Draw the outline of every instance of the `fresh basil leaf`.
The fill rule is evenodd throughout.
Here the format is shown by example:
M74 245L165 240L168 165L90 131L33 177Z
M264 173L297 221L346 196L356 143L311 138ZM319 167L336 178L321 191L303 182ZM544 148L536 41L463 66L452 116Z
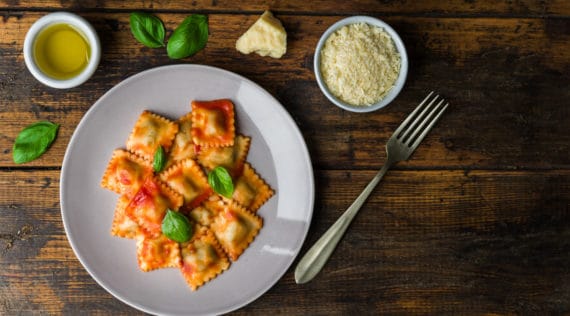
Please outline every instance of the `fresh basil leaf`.
M165 165L166 161L166 155L164 150L162 146L159 146L156 151L154 155L153 166L154 171L158 173L158 172L162 171Z
M172 210L168 209L161 226L163 234L170 239L174 241L182 243L187 241L191 238L193 233L193 229L191 224L187 217L180 213Z
M181 59L192 55L204 48L208 39L208 18L204 15L195 14L186 18L174 31L170 37L167 44L167 54L172 59Z
M130 26L133 36L141 43L148 47L153 48L164 47L165 29L161 20L157 17L151 14L139 12L134 12L130 14Z
M18 135L13 146L13 161L17 164L22 164L34 160L43 154L49 147L56 137L59 125L46 121L41 121L30 125L23 129Z
M227 169L221 166L218 166L211 171L208 175L208 182L215 192L224 196L228 198L232 197L234 190L234 185L231 177Z

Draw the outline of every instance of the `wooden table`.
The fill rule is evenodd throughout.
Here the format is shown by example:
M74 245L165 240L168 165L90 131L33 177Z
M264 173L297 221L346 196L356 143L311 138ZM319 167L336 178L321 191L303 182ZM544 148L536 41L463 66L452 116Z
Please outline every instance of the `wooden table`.
M204 64L224 68L257 82L279 100L296 121L308 145L315 171L316 198L312 225L302 253L335 221L382 165L385 158L384 144L397 126L429 90L435 89L450 100L451 108L410 159L391 170L366 203L325 269L315 280L305 285L295 285L292 266L270 291L235 314L260 314L277 313L307 315L409 313L436 314L478 314L482 313L547 314L570 313L570 3L566 1L371 1L250 1L246 4L239 1L17 1L1 0L0 5L0 267L0 314L137 314L135 310L112 297L89 276L71 250L62 225L58 193L61 164L67 144L81 117L102 94L126 78L151 67L180 63ZM404 90L388 108L369 114L348 113L330 104L320 92L313 73L314 46L326 28L343 17L361 14L378 17L392 25L403 37L410 59L410 72ZM62 10L78 13L94 24L103 44L103 57L95 75L83 86L67 90L50 89L37 82L25 68L22 51L24 37L31 24L45 13ZM128 16L134 9L156 13L164 22L169 32L190 13L208 13L211 33L206 49L182 61L170 61L163 50L144 49L130 34ZM265 9L271 9L288 30L288 53L280 60L240 54L234 50L235 41ZM56 142L42 158L24 165L13 165L11 148L19 130L40 119L62 124Z

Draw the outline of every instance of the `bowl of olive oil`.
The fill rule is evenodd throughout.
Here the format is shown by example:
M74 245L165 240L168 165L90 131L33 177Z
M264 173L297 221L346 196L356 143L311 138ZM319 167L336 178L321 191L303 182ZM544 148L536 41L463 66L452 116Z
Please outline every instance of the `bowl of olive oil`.
M86 20L79 16L68 12L55 12L42 17L33 24L27 34L24 43L24 57L27 68L37 80L50 87L63 89L75 87L87 81L95 71L99 63L101 52L99 39L95 30Z

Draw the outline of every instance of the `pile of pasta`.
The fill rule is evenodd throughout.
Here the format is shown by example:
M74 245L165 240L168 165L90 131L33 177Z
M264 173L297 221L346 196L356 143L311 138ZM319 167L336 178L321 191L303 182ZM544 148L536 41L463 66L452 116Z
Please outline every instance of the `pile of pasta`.
M250 137L236 134L234 105L229 99L208 101L191 101L191 111L175 122L149 111L144 111L138 119L126 143L126 149L115 149L102 179L101 186L120 194L114 214L111 231L112 236L136 239L138 266L144 272L162 268L179 268L190 288L194 290L226 270L247 249L262 227L263 221L256 211L275 193L246 160L251 141ZM188 217L192 226L193 235L188 242L179 243L168 238L161 231L162 221L168 209L180 212ZM207 173L218 166L226 168L233 179L234 191L230 198L217 194L208 184ZM153 170L153 159L160 145L167 154L166 167L158 173Z

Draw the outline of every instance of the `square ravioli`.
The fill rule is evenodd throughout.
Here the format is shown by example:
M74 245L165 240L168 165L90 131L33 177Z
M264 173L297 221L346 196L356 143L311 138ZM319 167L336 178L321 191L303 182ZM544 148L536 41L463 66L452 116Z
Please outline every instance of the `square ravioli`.
M149 162L141 158L134 154L122 149L116 149L113 154L104 174L101 183L102 187L123 195L131 197L135 194L143 183L144 179L152 175L152 167Z
M235 128L234 105L229 99L221 99L210 101L192 101L191 105L192 109L192 126L191 130L193 142L199 146L217 147L230 146L234 144Z
M139 117L127 141L126 146L128 150L135 153L151 162L154 160L154 155L159 146L162 146L166 153L168 152L178 131L178 124L149 111L144 111Z
M216 195L212 195L198 207L192 209L189 213L189 217L201 225L206 227L210 227L221 210L223 210L224 202Z
M211 228L221 245L232 261L236 261L253 240L261 228L263 223L261 218L248 211L244 208L234 203L224 204L223 210L217 216Z
M182 264L180 269L188 285L195 291L200 286L214 278L228 268L230 264L229 260L211 231L207 230L195 237L191 241L181 244L181 252Z
M162 221L168 209L176 210L183 204L183 197L171 189L163 182L153 177L146 179L143 185L131 200L125 210L126 215L137 223L146 235L156 237L161 234L161 227Z
M126 215L125 211L130 201L128 197L124 196L120 196L115 210L111 231L111 235L124 238L128 238L133 239L142 232L138 224Z
M168 161L166 166L167 168L172 165L176 162L181 161L187 158L196 158L196 153L199 147L199 146L194 144L192 140L191 127L192 127L191 118L191 113L188 113L177 121L179 128L178 132L175 137L169 153Z
M196 207L203 201L209 197L213 192L208 183L207 179L199 165L192 159L186 159L175 164L160 174L160 179L166 183L175 191L184 197L184 208L189 209Z
M235 181L234 192L232 196L232 199L244 207L253 212L255 212L274 194L273 190L268 186L254 170L249 163L245 163L242 175Z
M243 170L243 166L247 156L250 144L250 137L239 135L235 137L234 145L225 147L206 147L201 149L198 155L198 160L200 164L210 170L211 170L218 166L221 166L227 169L230 174L235 177L239 176Z
M111 236L136 240L136 255L139 268L144 272L162 268L178 268L191 290L196 290L222 273L245 252L259 233L264 223L262 218L256 214L260 207L276 193L246 161L252 142L250 137L238 134L235 115L235 107L231 100L220 99L209 101L192 101L190 112L173 121L149 111L142 111L126 141L126 149L115 149L99 185L119 194L110 231ZM180 212L189 218L194 233L190 240L182 244L170 239L162 233L162 221L169 210ZM209 184L207 174L219 166L229 171L233 184L233 194L229 199L216 192ZM156 152L162 147L166 166L155 172L153 163Z
M140 269L145 272L161 268L180 267L181 265L180 247L178 243L169 239L165 236L161 234L155 237L150 237L143 234L138 235L136 244L137 248L137 259Z

